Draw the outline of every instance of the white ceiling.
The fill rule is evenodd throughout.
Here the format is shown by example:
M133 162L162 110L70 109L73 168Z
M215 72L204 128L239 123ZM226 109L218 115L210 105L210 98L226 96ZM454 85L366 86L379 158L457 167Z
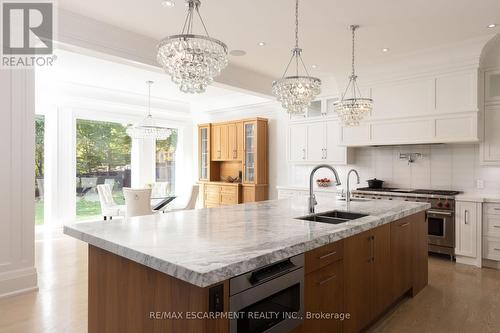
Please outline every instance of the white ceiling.
M350 61L350 34L347 27L352 23L360 24L358 44L358 58L361 65L383 62L387 57L433 47L499 32L499 28L487 29L488 23L500 23L500 0L494 0L306 0L301 0L300 36L304 60L308 66L317 63L318 69L309 69L311 74L324 78L348 68ZM231 49L242 49L248 53L242 57L231 57L230 61L240 66L275 77L280 76L288 60L293 42L294 0L202 0L201 13L211 35L224 41ZM59 0L58 5L63 8L107 23L157 39L180 32L185 15L184 0L176 0L175 8L162 7L159 0L86 0ZM268 44L264 48L257 45L260 40ZM382 48L390 48L389 54L381 52Z
M151 91L152 97L171 102L185 104L186 111L193 107L198 111L205 111L267 102L267 99L212 85L207 88L207 92L203 94L186 94L179 91L178 86L172 83L169 76L161 72L155 72L132 66L65 51L56 50L57 58L53 67L37 67L37 81L41 81L47 84L58 83L67 83L137 96L147 96L147 86L145 82L149 80L154 81Z

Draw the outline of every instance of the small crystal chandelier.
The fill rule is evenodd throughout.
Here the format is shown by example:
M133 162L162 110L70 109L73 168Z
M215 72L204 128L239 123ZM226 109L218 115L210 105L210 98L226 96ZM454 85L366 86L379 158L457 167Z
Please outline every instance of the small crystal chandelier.
M166 73L170 75L173 82L178 85L181 91L187 93L201 93L205 91L207 86L213 82L213 78L220 74L222 70L228 65L227 50L227 46L221 41L210 37L199 12L200 0L186 0L188 7L188 11L181 34L169 36L160 41L158 48L157 60L163 67ZM198 16L206 34L205 36L193 34L194 10Z
M148 113L146 117L140 122L134 125L130 126L126 129L126 133L133 139L147 139L166 140L171 134L171 129L155 125L151 113L151 85L155 82L151 81L145 81L148 86Z
M289 114L302 114L312 101L320 92L321 80L317 78L309 76L309 74L301 56L302 49L299 48L298 31L299 26L298 13L299 7L298 0L296 0L295 13L295 46L292 50L292 56L281 79L273 81L272 88L273 93L281 103L283 108L285 108ZM295 72L295 76L286 76L289 67L293 60L295 60L296 71ZM299 76L299 60L305 70L306 76Z
M373 100L370 98L363 98L357 84L357 77L355 73L355 30L360 27L357 25L351 25L350 28L352 32L352 70L348 84L339 102L334 103L334 110L341 119L342 123L347 126L358 126L360 122L366 115L370 113L373 107ZM352 98L346 98L347 93L350 89L352 93Z

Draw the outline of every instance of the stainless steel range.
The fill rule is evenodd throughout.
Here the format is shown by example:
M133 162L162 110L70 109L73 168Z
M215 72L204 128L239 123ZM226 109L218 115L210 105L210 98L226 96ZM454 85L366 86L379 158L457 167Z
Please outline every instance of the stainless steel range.
M354 198L360 198L396 200L427 202L431 204L431 208L427 212L428 234L428 248L429 252L447 254L453 259L454 255L455 241L455 196L461 192L455 191L416 189L388 188L372 189L374 188L359 188L352 192Z

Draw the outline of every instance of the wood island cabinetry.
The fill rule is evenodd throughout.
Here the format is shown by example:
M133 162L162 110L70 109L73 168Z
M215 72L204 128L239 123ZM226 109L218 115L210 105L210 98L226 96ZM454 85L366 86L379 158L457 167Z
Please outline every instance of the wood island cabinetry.
M211 207L266 200L268 196L268 186L267 119L259 118L252 118L227 122L204 124L198 125L199 157L199 178L202 189L204 207ZM234 183L227 182L228 177L235 178L240 177L240 182Z

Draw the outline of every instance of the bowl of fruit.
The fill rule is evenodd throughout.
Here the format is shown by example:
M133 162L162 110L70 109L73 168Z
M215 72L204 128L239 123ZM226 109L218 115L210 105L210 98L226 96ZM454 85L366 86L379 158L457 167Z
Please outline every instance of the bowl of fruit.
M319 187L327 187L331 186L332 183L330 179L328 178L320 178L322 179L317 179L316 182Z

